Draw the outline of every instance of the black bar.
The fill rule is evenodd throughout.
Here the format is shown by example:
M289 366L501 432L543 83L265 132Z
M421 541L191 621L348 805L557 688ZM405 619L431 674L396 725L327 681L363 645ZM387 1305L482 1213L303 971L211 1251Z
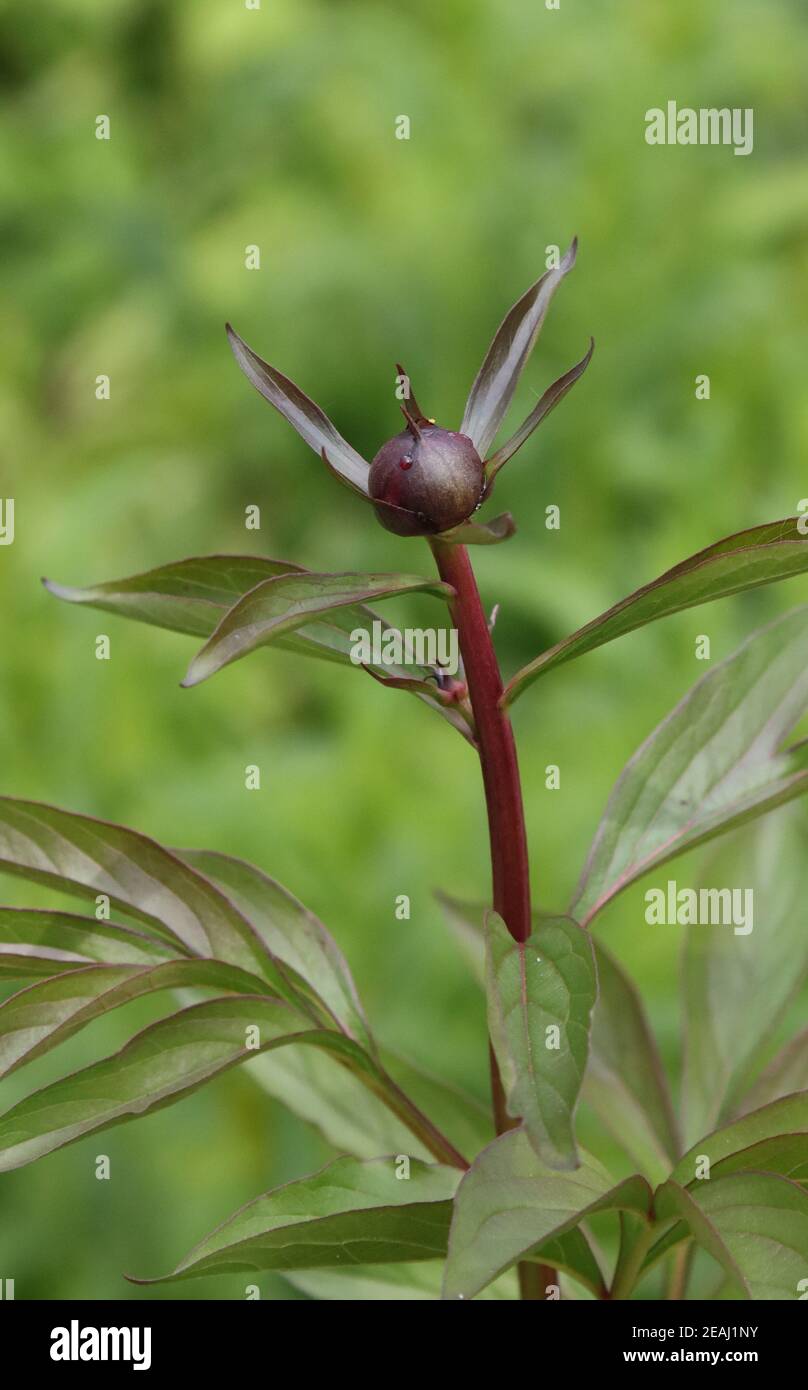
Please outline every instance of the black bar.
M149 1301L136 1302L0 1302L0 1333L6 1366L13 1365L18 1380L30 1374L60 1380L77 1372L84 1377L139 1374L162 1375L181 1366L184 1386L188 1375L253 1374L262 1367L273 1376L288 1359L298 1364L294 1374L309 1377L316 1362L338 1366L358 1347L385 1338L374 1357L381 1377L388 1359L398 1379L411 1363L415 1376L424 1373L424 1329L446 1367L457 1357L458 1370L476 1346L479 1351L504 1332L518 1334L518 1362L570 1371L676 1370L698 1365L776 1370L783 1364L800 1365L806 1340L806 1313L789 1302L594 1303L572 1301L523 1306L516 1310L516 1323L500 1323L502 1304L481 1304L469 1326L465 1311L439 1314L439 1323L420 1324L420 1316L431 1317L422 1306L362 1305L361 1311L296 1299L290 1312L280 1314L275 1301ZM81 1359L81 1351L100 1354L106 1346L108 1360ZM53 1359L53 1353L63 1351L78 1359ZM112 1359L115 1351L129 1360ZM101 1329L118 1329L105 1336Z

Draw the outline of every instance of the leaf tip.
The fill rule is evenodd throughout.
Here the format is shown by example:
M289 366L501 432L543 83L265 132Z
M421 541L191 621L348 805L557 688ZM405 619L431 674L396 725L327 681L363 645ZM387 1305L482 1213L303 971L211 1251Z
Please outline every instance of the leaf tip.
M232 351L239 365L243 367L243 361L245 357L248 361L254 355L246 343L235 330L228 321L225 325L226 334Z
M69 586L61 585L54 581L46 577L42 577L41 582L46 591L57 598L69 601L76 601L80 591Z

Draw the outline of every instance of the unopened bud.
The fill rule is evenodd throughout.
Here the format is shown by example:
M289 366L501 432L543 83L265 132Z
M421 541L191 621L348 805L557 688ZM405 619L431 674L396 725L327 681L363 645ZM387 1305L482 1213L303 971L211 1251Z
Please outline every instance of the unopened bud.
M412 423L409 428L383 445L372 461L368 481L370 498L413 514L406 517L386 508L377 508L377 517L386 528L400 535L432 534L445 531L465 521L480 504L484 483L483 463L468 436L421 421Z

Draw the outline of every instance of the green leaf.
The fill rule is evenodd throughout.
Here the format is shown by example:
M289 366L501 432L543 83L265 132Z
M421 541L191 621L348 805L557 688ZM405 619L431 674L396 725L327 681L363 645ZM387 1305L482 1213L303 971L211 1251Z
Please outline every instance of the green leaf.
M217 555L186 559L141 574L85 588L68 588L44 579L45 588L60 598L189 635L209 637L239 598L267 579L284 574L306 574L302 567L287 562L248 556ZM323 659L353 669L351 633L359 627L371 632L376 623L384 636L396 630L369 607L357 604L329 611L326 620L305 620L305 626L273 638L273 645L296 654ZM366 667L381 677L420 682L413 692L468 738L468 725L453 705L446 706L437 694L432 670L416 663L406 666Z
M598 978L598 997L593 1010L588 1062L580 1097L602 1120L645 1176L656 1183L667 1177L680 1147L663 1065L637 989L617 961L596 941L590 937L595 953ZM482 925L488 908L483 904L462 902L440 892L437 896L452 933L456 937L475 977L485 981L485 951ZM536 913L533 921L540 922L542 917Z
M283 1046L292 1040L331 1049L366 1077L369 1084L379 1084L377 1068L361 1048L341 1034L317 1029L310 1020L285 1002L261 997L235 996L194 1005L146 1028L129 1041L118 1053L51 1084L29 1096L0 1117L0 1171L12 1170L86 1136L174 1103L229 1068L257 1056L259 1052Z
M698 1200L697 1191L732 1173L766 1172L808 1185L808 1092L801 1096L795 1095L783 1098L786 1104L766 1107L755 1116L748 1116L749 1124L728 1127L702 1139L681 1159L670 1179L685 1188ZM679 1222L656 1242L645 1262L646 1269L661 1258L687 1234L687 1225Z
M441 1129L462 1153L475 1154L494 1137L493 1121L489 1102L485 1105L462 1089L425 1070L399 1054L383 1047L379 1058L384 1070L423 1111L437 1120Z
M319 919L277 882L246 861L217 852L201 850L176 850L177 855L219 888L253 926L275 958L288 964L309 984L335 1020L351 1036L365 1045L370 1044L370 1034L347 962L336 943Z
M707 1181L698 1177L706 1157L712 1172L724 1161L736 1154L768 1140L800 1133L805 1134L808 1145L808 1090L781 1098L758 1110L750 1113L702 1138L685 1153L671 1173L672 1180L684 1186L703 1185Z
M534 346L555 291L565 276L574 266L577 248L577 238L572 243L558 267L543 274L510 309L496 332L470 391L459 432L472 440L481 458L485 458L508 408L523 370Z
M798 530L802 518L788 518L748 529L722 539L672 568L543 653L522 669L508 683L502 700L509 704L541 675L558 666L659 618L736 593L793 576L808 570L808 537Z
M326 1301L440 1301L443 1276L443 1265L436 1261L425 1261L421 1263L356 1266L349 1269L333 1269L292 1272L285 1275L291 1284L313 1298ZM488 1287L479 1296L481 1300L499 1300L516 1301L520 1298L515 1273L508 1273Z
M146 965L173 958L170 948L132 929L69 913L21 908L0 907L0 976L15 978L38 975L50 976L62 970L73 970L92 961L110 964Z
M307 573L303 567L284 561L248 555L216 555L183 559L136 575L83 588L69 587L44 579L44 586L58 598L191 636L209 637L237 601L263 581L282 575ZM274 645L298 653L352 666L350 632L358 626L382 620L372 610L360 605L330 612L327 621L308 621L303 629L278 636Z
M774 1173L800 1183L808 1183L808 1131L789 1134L780 1134L762 1140L719 1161L711 1170L711 1181L728 1173L742 1171L764 1171Z
M361 1080L325 1051L294 1043L289 1046L257 1057L250 1068L250 1074L261 1088L318 1131L336 1150L362 1158L372 1158L381 1151L406 1153L425 1159L432 1157L421 1141L413 1137L404 1121L391 1111L382 1098L364 1085Z
M0 865L8 871L82 896L103 897L149 925L159 939L152 950L137 947L142 935L60 913L27 914L26 926L13 911L0 917L0 933L17 944L20 932L35 937L10 954L7 971L24 978L42 968L44 950L50 978L15 997L4 1014L8 1030L6 1061L10 1067L56 1043L100 1013L154 986L184 989L192 995L201 984L279 995L291 1008L283 1020L294 1035L281 1042L314 1041L331 1050L369 1086L379 1104L392 1110L398 1127L441 1156L462 1165L460 1155L370 1054L346 1034L320 1030L334 1021L342 1031L352 1026L373 1051L345 962L323 927L278 885L247 864L213 855L208 861L228 884L228 895L176 854L127 829L42 805L0 797ZM23 1155L6 1161L12 1167L96 1128L92 1096L88 1110L75 1105L76 1126L56 1124L54 1138L36 1115L31 1138L7 1143ZM96 1111L103 1125L154 1107L150 1096L135 1098L131 1109L112 1107L108 1118L103 1093ZM85 1076L56 1082L55 1110L77 1085L83 1098ZM247 1056L231 1028L224 1065L231 1065ZM115 965L93 967L72 945L78 943L103 961L110 956ZM239 893L260 925L258 931L230 898L230 890ZM174 942L173 965L187 964L188 970L163 968L166 949L164 937ZM181 1074L170 1069L170 1098L186 1093ZM40 1099L32 1096L13 1112L14 1119L36 1112ZM113 1073L130 1063L119 1056L98 1064ZM171 1032L157 1035L157 1043L177 1052ZM272 954L268 939L281 943L286 960ZM188 1024L195 1029L208 1016L189 1013ZM299 973L292 958L314 975L316 985ZM133 969L119 968L129 953L135 962ZM221 1069L215 1051L212 1074ZM138 1039L129 1044L139 1059ZM219 968L226 976L209 978ZM263 997L261 1007L277 1002ZM37 931L46 945L36 945ZM158 1026L172 1029L172 1019Z
M363 1161L341 1157L320 1172L267 1193L242 1208L205 1239L166 1277L135 1283L170 1283L203 1275L262 1270L290 1270L439 1259L445 1254L453 1195L460 1177L456 1169L409 1160L409 1177L396 1176L404 1170L395 1157Z
M698 1183L687 1191L671 1180L656 1193L655 1206L657 1218L679 1217L696 1239L721 1265L741 1289L745 1297L756 1300L798 1300L803 1296L808 1268L808 1195L799 1184L771 1173L742 1172Z
M543 420L560 402L585 371L588 366L594 351L594 339L591 339L589 349L582 359L553 383L544 393L514 435L490 456L486 464L487 492L489 496L494 479L499 471L528 439Z
M36 803L0 796L0 868L27 879L91 898L106 894L111 903L171 938L184 953L215 958L263 976L277 993L297 1003L298 994L251 925L215 886L177 857L146 836L117 825Z
M653 1182L663 1181L681 1149L664 1067L638 991L617 961L597 942L593 941L598 973L598 997L592 1016L589 1060L582 1092L583 1101L592 1108L641 1171Z
M587 1236L581 1227L576 1227L542 1242L529 1256L530 1261L543 1264L561 1273L567 1274L597 1297L604 1297L606 1286L602 1270Z
M65 601L117 614L145 623L192 636L207 637L239 598L265 580L284 574L304 572L299 565L258 556L225 554L189 558L154 568L143 573L83 588L63 586L47 579L42 582L51 594Z
M254 1062L250 1074L269 1093L306 1122L314 1126L334 1148L361 1158L370 1158L381 1151L406 1153L426 1160L433 1155L385 1101L326 1052L294 1044L283 1050L265 1054ZM476 1101L454 1088L427 1076L385 1049L380 1058L384 1070L426 1113L437 1118L442 1131L461 1153L475 1153L491 1136L489 1113Z
M194 686L229 664L323 614L369 600L422 591L446 598L452 596L450 587L437 580L405 575L320 574L283 575L264 581L238 601L222 619L213 635L192 661L182 685Z
M613 790L597 832L571 912L585 925L626 886L679 854L808 790L808 743L780 752L784 738L808 707L808 607L802 607L766 626L741 646L736 653L700 680L631 758Z
M445 1299L472 1298L520 1259L536 1255L555 1240L579 1226L582 1221L600 1211L629 1210L647 1216L651 1206L651 1189L638 1175L614 1186L604 1169L591 1156L585 1156L578 1170L562 1174L542 1164L522 1127L500 1136L479 1155L460 1183L455 1199L444 1285Z
M148 966L91 964L34 984L16 993L0 1005L0 1077L56 1047L93 1020L141 996L168 989L203 988L250 994L263 993L264 986L261 978L215 960L178 960Z
M294 383L258 356L228 324L226 328L230 345L239 366L256 390L280 412L309 446L318 454L327 448L334 468L353 486L366 494L369 465L343 437L321 409Z
M774 1057L753 1086L736 1108L738 1115L744 1115L790 1093L808 1089L808 1027L792 1040Z
M802 898L802 873L808 846L803 822L788 808L738 836L705 866L702 877L705 884L734 886L748 897L750 931L723 923L689 925L685 930L682 982L685 1020L685 1050L683 1102L689 1142L713 1128L760 1065L773 1031L808 974L808 939L805 932Z
M72 971L79 965L87 962L84 957L69 957L65 954L57 956L55 952L48 953L35 946L22 946L16 951L0 945L0 980L28 980L42 977L49 978L58 973Z
M490 913L486 926L488 1015L490 1037L498 1061L510 1116L523 1119L527 1133L541 1158L551 1168L574 1168L578 1163L572 1119L586 1066L591 1013L598 992L594 956L588 934L569 918L549 918L537 924L526 943L515 942L499 915Z

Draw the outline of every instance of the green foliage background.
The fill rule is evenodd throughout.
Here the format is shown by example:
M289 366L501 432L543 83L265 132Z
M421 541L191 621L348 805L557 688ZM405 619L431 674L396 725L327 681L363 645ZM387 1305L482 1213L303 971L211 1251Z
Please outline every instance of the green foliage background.
M5 328L0 406L5 444L0 494L16 498L16 542L1 550L0 746L3 790L127 823L168 842L230 850L258 862L321 915L343 946L382 1038L484 1096L487 1089L483 1003L443 927L432 889L482 897L488 886L480 779L471 750L423 707L356 674L266 652L190 692L178 687L194 645L187 639L56 604L38 585L42 574L76 585L127 574L188 554L253 549L320 568L423 569L427 548L386 534L241 378L226 347L224 320L311 393L368 458L398 426L392 363L403 359L423 406L452 426L489 338L506 308L543 268L546 245L580 237L579 264L558 295L514 408L514 418L597 337L589 373L500 478L496 501L517 516L518 537L475 556L486 604L500 603L496 640L507 672L669 565L729 531L792 513L808 489L805 363L808 272L805 80L808 26L800 0L563 0L557 13L535 0L410 0L410 4L268 0L252 12L239 0L52 0L36 8L11 0L0 18L4 96L0 148L0 224ZM15 1277L18 1297L145 1298L120 1273L160 1274L237 1204L326 1160L326 1145L257 1089L245 1068L159 1115L72 1147L0 1181L0 1277ZM557 672L516 706L537 898L548 908L567 901L613 779L637 744L706 668L693 657L697 634L710 635L714 662L769 617L808 597L805 579L666 620ZM678 930L645 926L641 888L604 913L600 929L643 988L666 1055L676 1057ZM667 102L755 108L755 152L745 159L722 147L650 148L643 142L645 110ZM3 1085L2 1109L41 1082L114 1048L162 1006L139 1003ZM181 1286L181 1297L244 1296L239 1277ZM407 622L435 611L425 599L385 610ZM262 1279L264 1297L295 1296L282 1279ZM245 764L261 765L261 792L244 791ZM111 1155L112 1181L94 1179L95 1154ZM263 530L245 531L244 508L259 503ZM396 894L411 895L411 921L395 921ZM43 900L9 880L6 902ZM711 401L694 399L696 374L710 374ZM112 660L94 659L97 633L110 634ZM547 504L561 506L561 532L544 529ZM561 766L561 791L545 790L546 764ZM110 114L112 140L94 139L97 114ZM245 246L260 245L261 271L244 269ZM94 399L97 374L111 375L111 400ZM411 140L394 139L395 116L411 116ZM691 859L674 868L683 884L699 870Z

